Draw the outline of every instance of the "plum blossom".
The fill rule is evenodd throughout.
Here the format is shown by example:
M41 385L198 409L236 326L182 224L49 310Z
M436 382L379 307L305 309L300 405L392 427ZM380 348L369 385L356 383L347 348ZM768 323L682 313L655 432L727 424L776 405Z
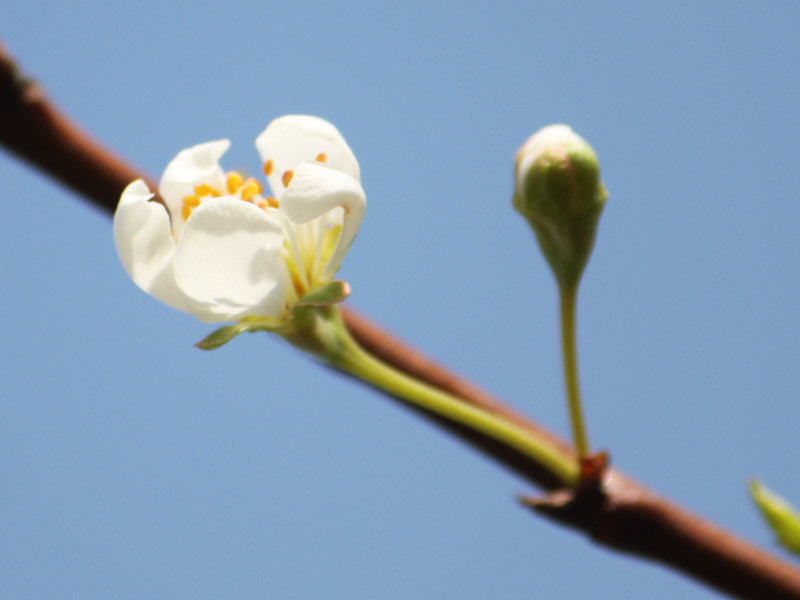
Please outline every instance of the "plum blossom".
M230 145L227 140L208 142L182 151L168 164L158 187L163 204L153 200L153 194L141 179L130 184L122 194L114 219L115 244L124 268L139 287L167 305L194 315L204 322L236 321L251 315L285 320L292 306L309 293L331 282L360 226L366 206L357 160L335 126L318 117L291 115L274 120L255 141L271 194L266 192L260 180L220 169L219 161Z

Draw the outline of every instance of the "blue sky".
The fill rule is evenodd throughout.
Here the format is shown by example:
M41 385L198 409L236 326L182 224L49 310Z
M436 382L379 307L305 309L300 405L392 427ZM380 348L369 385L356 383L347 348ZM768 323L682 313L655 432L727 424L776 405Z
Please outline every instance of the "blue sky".
M0 39L70 115L108 145L156 177L180 149L223 136L233 141L224 166L257 170L253 139L273 117L288 113L316 114L336 123L358 157L369 202L366 219L340 273L354 288L350 304L563 435L568 432L561 384L554 284L527 226L510 208L513 153L529 135L546 124L567 122L596 147L610 197L581 293L579 333L583 385L592 444L609 450L616 465L678 502L763 546L775 547L745 494L746 480L756 475L800 505L796 465L800 342L797 178L800 90L797 79L799 6L795 3L453 2L356 3L56 2L11 0L0 9ZM0 155L5 231L0 240L3 400L0 404L0 579L8 598L293 598L666 598L705 599L715 594L664 569L607 552L520 509L512 498L533 489L377 395L335 376L266 334L247 336L207 354L191 347L212 329L147 297L128 279L115 256L109 219L7 155Z

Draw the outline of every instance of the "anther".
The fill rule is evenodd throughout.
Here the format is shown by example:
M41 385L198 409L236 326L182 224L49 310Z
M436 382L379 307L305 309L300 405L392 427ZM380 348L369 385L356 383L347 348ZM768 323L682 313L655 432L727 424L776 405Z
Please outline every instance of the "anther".
M263 169L263 171L266 176L270 176L273 172L274 164L272 159L268 159L264 164Z
M263 187L260 181L254 178L248 178L243 184L249 186L254 186L257 193L262 195L263 191Z
M292 170L288 170L283 173L282 178L282 182L284 186L284 187L288 187L290 183L292 180L294 173Z
M279 203L277 199L271 196L267 196L266 201L267 205L273 208L279 208Z
M201 201L197 196L189 195L185 197L184 196L181 212L182 217L184 221L188 220L194 208L200 205Z
M239 173L232 171L227 174L226 183L227 190L229 194L235 194L243 184L243 178Z
M207 183L203 183L195 187L194 190L195 194L199 197L210 196L215 197L219 197L221 194Z
M316 158L315 161L323 163L327 162L327 155L324 153L319 153Z
M256 180L251 178L244 182L240 189L240 195L243 200L250 201L253 196L261 194L262 190L260 183Z

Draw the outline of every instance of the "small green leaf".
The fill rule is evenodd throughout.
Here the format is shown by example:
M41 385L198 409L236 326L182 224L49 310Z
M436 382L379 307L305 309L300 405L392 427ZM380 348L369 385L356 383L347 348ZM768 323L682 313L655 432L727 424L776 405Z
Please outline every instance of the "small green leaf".
M351 288L346 281L336 280L314 290L299 300L295 306L324 306L336 304L343 302L351 294Z
M245 317L235 324L223 327L213 332L194 345L203 350L213 350L227 343L240 334L245 332L268 331L275 331L281 326L281 322L277 319L268 317L259 317Z
M752 480L749 486L751 494L761 513L783 546L794 553L800 556L800 516L794 508L782 498L771 491L756 480Z

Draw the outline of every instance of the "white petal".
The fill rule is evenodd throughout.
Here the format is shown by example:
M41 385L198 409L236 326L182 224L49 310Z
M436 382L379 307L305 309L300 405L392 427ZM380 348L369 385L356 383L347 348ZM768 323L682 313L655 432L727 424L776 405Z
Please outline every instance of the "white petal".
M543 151L552 146L562 147L577 144L575 143L586 144L568 125L557 124L544 127L537 132L526 141L517 153L517 184L520 190L524 185L524 177L529 171L531 166Z
M366 198L363 189L358 181L341 172L316 163L304 163L297 167L291 183L281 199L281 209L294 223L306 223L338 207L342 208L344 212L343 226L337 246L323 272L323 277L332 276L337 270L342 259L355 237L361 224L366 207Z
M185 197L194 194L194 188L203 183L207 184L221 192L225 191L225 176L219 164L220 157L226 152L230 145L229 140L218 140L194 146L179 153L167 166L160 182L159 191L172 216L172 224L175 235L179 238L183 225L183 220L181 216L182 202Z
M317 117L298 115L288 115L274 120L256 140L256 147L263 161L273 160L273 172L268 178L273 194L280 199L285 189L281 181L284 171L295 170L301 163L315 161L320 153L326 155L325 164L348 175L356 181L360 181L360 173L357 160L339 132L331 123Z
M222 197L207 201L194 210L187 222L177 248L174 265L175 279L186 298L194 315L206 322L236 320L247 315L281 316L284 310L288 272L280 253L284 239L279 221L253 205L236 198Z
M143 181L137 180L126 187L121 196L114 218L113 227L115 242L120 259L126 271L139 287L166 304L180 310L187 310L186 304L175 283L172 268L175 245L170 233L170 223L167 211L162 204L148 201L153 195Z

